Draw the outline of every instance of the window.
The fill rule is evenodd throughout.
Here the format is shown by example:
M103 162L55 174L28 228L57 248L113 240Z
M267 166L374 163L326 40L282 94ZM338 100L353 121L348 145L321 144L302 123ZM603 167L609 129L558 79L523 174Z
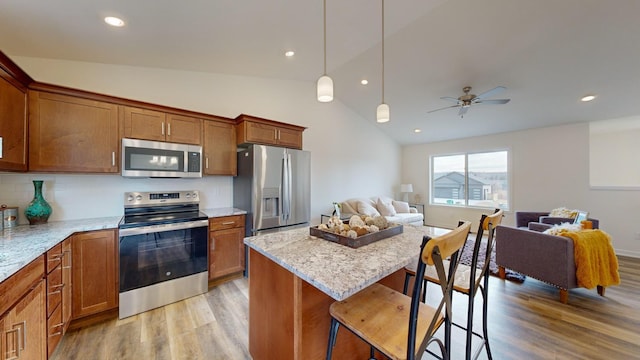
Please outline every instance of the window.
M509 188L508 151L495 151L489 152L436 156L431 157L431 195L430 204L475 207L509 209Z

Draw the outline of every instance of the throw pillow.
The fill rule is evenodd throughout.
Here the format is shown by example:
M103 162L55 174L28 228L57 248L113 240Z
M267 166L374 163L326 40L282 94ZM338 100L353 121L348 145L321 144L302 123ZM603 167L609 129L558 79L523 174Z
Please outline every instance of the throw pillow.
M392 201L392 204L394 208L397 213L408 213L410 212L410 208L408 203L403 201L394 201L396 200Z
M554 209L549 213L549 216L554 217L571 218L575 218L578 213L578 210L571 210L567 208L563 207L558 208Z
M561 224L555 225L548 229L542 232L545 234L555 235L559 235L564 232L569 232L569 231L573 232L582 230L582 225L580 224L564 223Z
M395 216L396 214L396 209L391 205L393 204L384 202L379 198L377 202L376 206L381 215L386 216Z
M373 217L376 216L380 216L380 213L372 206L362 201L358 201L357 204L357 210L359 214L362 214Z

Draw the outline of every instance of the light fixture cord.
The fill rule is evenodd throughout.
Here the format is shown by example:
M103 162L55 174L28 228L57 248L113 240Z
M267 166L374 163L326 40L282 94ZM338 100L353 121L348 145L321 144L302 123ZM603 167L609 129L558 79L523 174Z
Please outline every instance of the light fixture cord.
M384 97L384 90L385 72L384 67L385 69L384 62L384 56L385 52L384 41L384 0L382 0L382 103L384 103L385 102Z
M324 75L327 75L326 66L326 0L324 0L323 3L323 26L324 46Z

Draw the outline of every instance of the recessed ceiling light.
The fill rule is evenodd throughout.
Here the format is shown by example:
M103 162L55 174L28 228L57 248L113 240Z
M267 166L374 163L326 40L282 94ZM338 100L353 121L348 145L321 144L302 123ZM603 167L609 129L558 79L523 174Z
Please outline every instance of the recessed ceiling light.
M295 54L295 52L293 51L286 51L285 54L286 57L293 57Z
M367 85L368 84L368 80L364 79L362 79L360 83L363 85Z
M115 17L105 17L104 20L106 23L112 26L117 27L121 27L125 25L124 21L122 19Z
M583 102L588 102L594 100L596 97L596 95L587 95L581 98L582 103Z
M422 130L418 128L416 128L415 130L414 128L414 133L420 133Z

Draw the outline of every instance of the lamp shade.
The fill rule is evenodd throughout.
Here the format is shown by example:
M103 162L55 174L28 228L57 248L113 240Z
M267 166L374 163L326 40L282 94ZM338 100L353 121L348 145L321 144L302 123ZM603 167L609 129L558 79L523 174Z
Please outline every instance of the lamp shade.
M412 184L401 184L400 187L400 191L403 193L409 193L413 192L413 189Z
M390 119L390 110L388 105L384 103L381 103L377 108L376 114L377 122L380 123L384 123L389 121Z
M331 78L327 75L323 75L318 79L317 84L317 100L320 102L331 102L333 99L333 82Z

